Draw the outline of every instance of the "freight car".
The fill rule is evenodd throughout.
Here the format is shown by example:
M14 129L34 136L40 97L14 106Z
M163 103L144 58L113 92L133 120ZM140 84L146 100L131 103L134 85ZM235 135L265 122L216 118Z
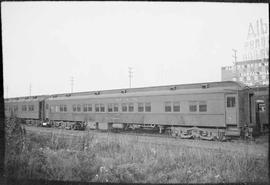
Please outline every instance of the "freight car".
M40 111L44 119L56 126L60 126L64 128L71 128L75 125L82 125L82 129L87 126L93 129L105 130L118 129L125 130L139 128L158 128L160 132L169 131L172 135L184 138L192 138L197 137L210 140L215 138L222 139L226 136L229 137L238 136L251 132L252 128L256 128L256 117L254 95L254 91L240 83L229 81L224 82L215 82L179 85L172 85L151 87L122 89L60 94L56 94L48 96L44 99L45 107Z

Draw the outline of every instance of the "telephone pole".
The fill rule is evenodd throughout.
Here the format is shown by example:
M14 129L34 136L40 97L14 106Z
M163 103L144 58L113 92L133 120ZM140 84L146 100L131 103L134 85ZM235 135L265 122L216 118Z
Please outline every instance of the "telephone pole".
M129 67L129 72L128 70L129 74L129 88L131 88L131 83L132 75L133 71L132 73L132 67Z
M74 80L74 78L75 77L71 76L71 93L73 93Z
M237 61L237 50L236 49L232 49L234 53L234 55L232 56L234 59L234 65Z
M236 65L237 59L237 50L236 49L232 49L232 50L234 53L234 55L232 56L234 59L233 65L234 69L234 74L236 81L240 80L238 79L238 75L237 64Z
M8 87L7 85L6 91L7 93L6 98L8 98Z

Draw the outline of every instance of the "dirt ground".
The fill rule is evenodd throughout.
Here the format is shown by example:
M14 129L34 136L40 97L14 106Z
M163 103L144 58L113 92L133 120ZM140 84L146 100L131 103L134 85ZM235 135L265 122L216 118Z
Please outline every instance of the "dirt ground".
M28 126L25 126L27 132L29 133L33 132L38 133L42 135L51 134L61 135L61 137L79 137L87 134L95 136L96 139L103 140L116 140L122 142L131 142L129 143L136 142L147 143L159 145L166 145L178 147L184 146L189 147L202 148L212 150L223 150L248 154L252 154L257 156L266 157L268 156L269 140L269 134L263 135L255 139L255 141L234 140L227 142L210 141L200 140L183 139L179 139L164 137L159 137L147 136L132 134L133 135L116 133L101 132L92 130L88 131L79 131L59 129Z

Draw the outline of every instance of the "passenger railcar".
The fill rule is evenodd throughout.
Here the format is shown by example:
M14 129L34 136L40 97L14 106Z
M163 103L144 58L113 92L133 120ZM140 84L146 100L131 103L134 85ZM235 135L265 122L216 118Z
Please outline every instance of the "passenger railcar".
M45 122L49 122L56 127L60 126L70 128L75 125L85 124L92 129L108 130L113 129L158 128L160 132L168 131L173 135L177 135L183 138L200 137L204 139L223 138L224 135L229 136L239 136L244 133L258 127L258 125L267 125L268 121L268 117L259 116L258 109L262 110L269 111L266 105L263 109L262 98L264 103L268 102L268 92L264 91L264 94L258 94L255 90L237 82L228 81L222 82L215 82L177 85L173 85L139 88L120 89L110 90L83 92L14 98L5 99L6 116L13 114L27 121Z
M43 95L44 96L33 96L25 97L13 98L5 99L5 114L8 118L12 115L13 115L27 122L39 124L38 123L44 120L45 113L44 110L45 100L47 96Z
M256 113L256 125L259 130L259 132L263 132L269 130L269 86L259 86L255 87L251 87L252 90L254 94L255 105Z
M45 100L47 108L45 112L46 118L52 121L61 121L65 123L74 122L87 122L91 127L99 129L110 129L114 127L127 128L131 128L147 126L159 127L160 131L168 129L183 137L194 135L194 131L200 136L211 138L222 132L229 136L230 135L240 136L240 132L245 126L255 126L255 113L252 107L254 106L253 99L254 97L252 92L241 83L229 82L217 82L179 85L163 86L143 88L122 89L69 94L53 95Z

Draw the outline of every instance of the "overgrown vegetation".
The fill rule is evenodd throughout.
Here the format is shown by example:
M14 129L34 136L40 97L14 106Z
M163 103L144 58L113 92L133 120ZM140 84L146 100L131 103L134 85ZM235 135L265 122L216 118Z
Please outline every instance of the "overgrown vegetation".
M52 134L42 135L26 133L16 118L7 120L6 137L6 152L5 165L6 173L7 177L42 179L70 181L112 182L139 183L199 183L240 182L269 182L268 175L268 162L266 157L259 157L254 155L234 152L226 152L219 150L211 150L181 146L177 147L161 145L145 144L139 143L135 140L131 142L125 142L118 140L99 140L94 136L89 134L79 137L75 136L71 137L66 137L63 135L56 135Z

